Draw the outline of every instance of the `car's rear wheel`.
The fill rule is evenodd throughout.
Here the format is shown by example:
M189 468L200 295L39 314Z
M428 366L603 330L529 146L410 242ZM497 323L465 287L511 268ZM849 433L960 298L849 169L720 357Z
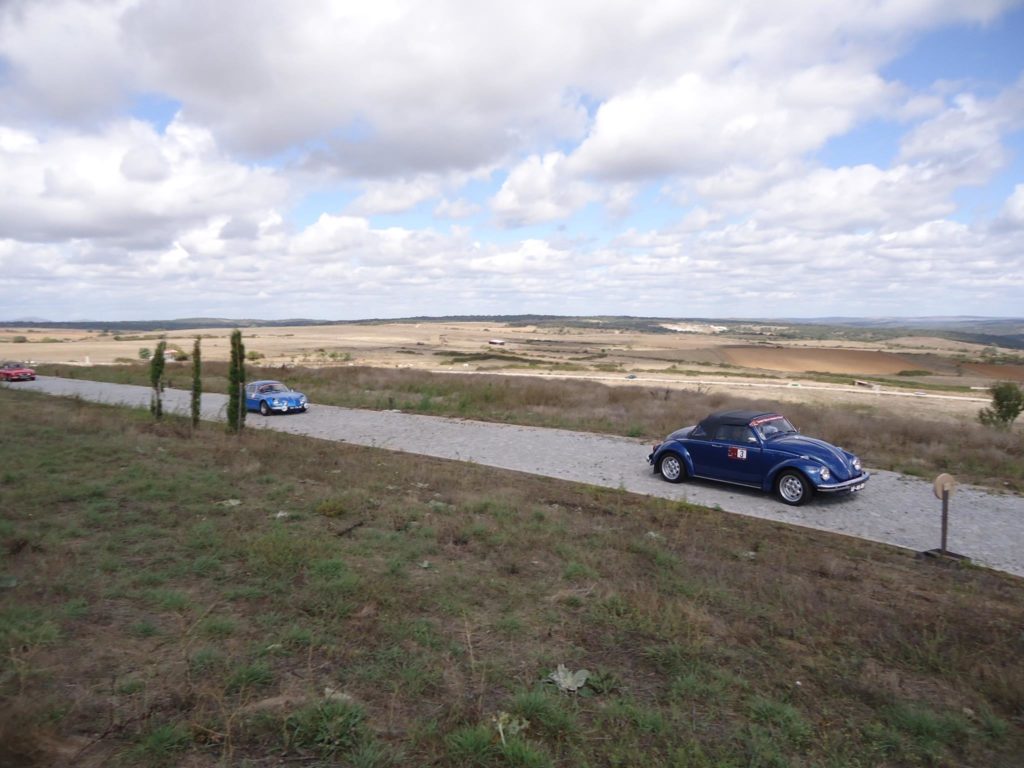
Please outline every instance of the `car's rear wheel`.
M814 491L807 479L798 471L783 471L776 480L776 491L780 500L789 505L799 506L810 500Z
M270 415L270 409L266 402L267 401L260 401L259 411L261 415L266 416Z
M674 483L682 482L686 477L686 469L682 459L678 454L669 452L664 454L659 460L658 466L660 474L666 481Z

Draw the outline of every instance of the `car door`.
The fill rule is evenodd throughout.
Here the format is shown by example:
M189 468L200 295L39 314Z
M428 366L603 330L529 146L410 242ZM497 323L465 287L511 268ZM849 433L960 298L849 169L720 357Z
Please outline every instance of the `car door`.
M684 442L687 451L693 464L693 473L698 476L715 478L714 468L716 461L711 437L698 425Z
M720 425L713 441L719 462L719 470L721 478L729 481L760 486L764 460L763 451L759 439L750 427L743 425Z
M256 386L252 384L248 384L245 389L246 410L254 410L258 409L259 405L258 399L256 395Z
M700 459L694 456L695 474L713 479L752 485L761 485L760 474L762 470L763 456L761 445L753 431L745 425L720 424L715 429L709 440L702 441L699 451ZM694 452L691 448L691 457Z

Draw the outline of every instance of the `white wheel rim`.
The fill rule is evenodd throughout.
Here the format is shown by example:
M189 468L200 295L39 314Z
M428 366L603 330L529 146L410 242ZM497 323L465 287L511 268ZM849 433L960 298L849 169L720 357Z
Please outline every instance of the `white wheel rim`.
M780 493L785 500L792 502L798 501L803 497L804 491L803 485L800 479L793 475L786 475L780 482Z
M675 480L679 478L681 473L681 463L675 456L668 456L662 460L661 465L662 473L665 478L671 480Z

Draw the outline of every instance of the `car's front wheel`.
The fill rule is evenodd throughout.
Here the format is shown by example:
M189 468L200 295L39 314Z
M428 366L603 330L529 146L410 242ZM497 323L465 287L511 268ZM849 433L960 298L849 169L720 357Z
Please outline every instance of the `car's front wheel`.
M678 454L670 452L664 454L659 460L658 467L660 473L665 480L672 483L680 483L686 478L686 469L682 459Z
M266 401L260 401L259 411L261 415L266 416L270 415L270 409Z
M798 471L783 471L776 480L776 491L780 500L789 505L799 506L810 500L814 491L807 479Z

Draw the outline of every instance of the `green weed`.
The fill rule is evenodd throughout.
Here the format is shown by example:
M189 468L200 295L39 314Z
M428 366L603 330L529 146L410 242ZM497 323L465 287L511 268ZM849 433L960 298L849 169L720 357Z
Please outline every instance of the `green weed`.
M179 724L164 724L154 726L144 733L132 753L134 757L144 759L150 765L169 765L177 761L179 753L187 749L191 744L191 736L186 726Z
M493 730L485 725L465 726L452 731L445 739L447 752L453 763L457 765L475 768L485 768L490 765L499 751Z
M286 749L302 748L313 750L324 758L339 758L349 754L367 740L364 710L360 707L345 701L328 700L320 703L309 705L288 716L285 722Z
M555 735L572 733L576 727L575 719L565 708L562 701L555 696L542 691L530 691L516 695L509 704L509 710L527 720L530 724L531 732L539 732Z

